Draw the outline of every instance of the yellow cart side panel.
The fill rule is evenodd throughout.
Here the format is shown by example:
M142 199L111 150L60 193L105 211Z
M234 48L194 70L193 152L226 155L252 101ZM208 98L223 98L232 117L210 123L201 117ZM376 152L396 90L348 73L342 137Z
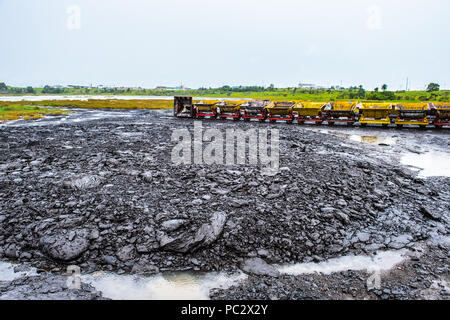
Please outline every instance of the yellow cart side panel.
M391 122L390 118L389 117L383 118L385 119L377 118L378 119L370 118L366 118L363 116L359 119L359 123L379 124L390 124Z
M418 121L404 120L398 118L395 120L395 124L404 125L428 125L429 123L427 118L416 120Z

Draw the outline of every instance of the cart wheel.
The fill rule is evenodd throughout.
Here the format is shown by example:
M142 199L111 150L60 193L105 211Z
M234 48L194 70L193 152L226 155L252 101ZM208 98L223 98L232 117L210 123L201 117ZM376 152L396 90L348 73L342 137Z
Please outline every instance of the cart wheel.
M387 127L389 125L385 123L381 125L383 126L381 127Z
M262 123L265 122L266 119L264 118L258 120Z
M434 125L436 129L442 129L442 125Z
M397 128L401 129L402 127L403 129L403 125L401 124L397 124Z
M244 121L250 121L250 118L244 118Z
M367 125L367 123L361 123L362 128L363 127L366 127Z

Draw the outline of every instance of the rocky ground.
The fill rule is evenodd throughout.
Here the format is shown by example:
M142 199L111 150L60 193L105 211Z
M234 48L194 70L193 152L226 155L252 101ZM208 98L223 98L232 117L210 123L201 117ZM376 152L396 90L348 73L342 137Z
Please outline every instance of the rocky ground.
M348 254L370 254L379 250L412 248L419 243L428 243L424 256L408 262L408 274L397 275L397 269L390 274L392 281L387 291L363 293L360 272L336 273L331 280L324 276L251 276L244 284L213 293L213 298L413 298L434 297L448 299L448 290L431 290L436 281L448 281L448 247L440 240L449 236L450 178L438 177L424 179L398 163L396 156L387 156L390 146L349 143L344 138L283 124L273 126L280 130L280 173L274 177L262 176L259 166L175 165L171 162L172 130L182 128L193 129L193 120L171 118L168 112L136 111L130 116L118 116L112 111L102 118L83 119L87 111L79 111L72 121L40 121L32 124L21 122L0 126L0 230L0 259L28 264L57 276L69 265L79 265L84 273L100 270L148 275L164 271L192 270L197 271L234 271L245 266L250 259L259 258L270 264L317 261ZM419 130L405 130L415 142L449 148L448 131L418 134ZM203 128L236 129L267 128L269 124L204 120ZM23 286L20 279L1 285L0 291L9 292L9 288ZM100 294L87 288L75 298L97 298Z
M2 300L104 300L101 293L88 284L82 283L80 289L69 289L66 284L67 280L67 276L48 273L50 274L23 277L10 281L0 281L0 296Z

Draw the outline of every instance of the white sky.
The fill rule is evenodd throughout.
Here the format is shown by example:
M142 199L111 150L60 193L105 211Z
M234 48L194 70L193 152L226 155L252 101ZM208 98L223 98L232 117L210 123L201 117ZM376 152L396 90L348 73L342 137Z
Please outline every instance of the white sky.
M158 85L177 85L182 81L188 87L232 85L260 85L293 86L300 82L322 85L363 85L370 90L386 82L392 90L404 89L407 76L412 89L423 89L428 82L439 82L442 88L450 88L450 0L272 0L149 0L0 0L0 28L1 32L0 63L0 81L11 85L82 84L154 87Z

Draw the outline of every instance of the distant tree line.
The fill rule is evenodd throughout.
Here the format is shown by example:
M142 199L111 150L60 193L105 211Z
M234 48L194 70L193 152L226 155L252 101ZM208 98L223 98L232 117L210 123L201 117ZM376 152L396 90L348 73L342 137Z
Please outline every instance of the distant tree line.
M42 92L42 93L49 94L59 94L64 93L64 89L62 88L52 87L47 85L43 87Z
M440 86L436 83L431 83L427 86L426 91L389 91L388 86L384 84L376 88L372 91L367 91L362 85L345 88L338 87L311 89L291 87L292 88L277 88L272 84L266 87L262 86L232 86L226 85L216 88L205 88L182 90L147 89L137 88L98 88L76 87L65 88L59 87L54 87L47 85L42 88L34 88L30 86L24 88L18 87L7 86L4 82L0 82L0 94L92 94L131 95L149 95L160 96L177 95L210 96L263 97L271 98L276 97L286 97L286 99L325 100L333 101L350 99L355 100L372 100L385 101L400 100L423 101L450 101L450 91L440 91Z
M0 85L0 93L5 94L31 94L35 93L33 88L31 86L25 87L27 88L16 87L12 87L8 86L3 82L1 82Z
M428 92L432 92L439 91L440 89L440 85L436 83L430 83L427 87L426 91Z

